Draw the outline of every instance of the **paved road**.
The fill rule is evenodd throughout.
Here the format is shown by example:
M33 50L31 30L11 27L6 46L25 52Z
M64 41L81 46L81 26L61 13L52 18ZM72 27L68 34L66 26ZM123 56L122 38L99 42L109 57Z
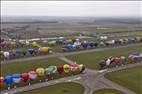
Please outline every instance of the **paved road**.
M138 43L140 44L132 44L120 46L109 47L103 48L90 49L86 50L78 51L71 52L61 53L55 53L50 55L38 56L25 58L15 59L3 61L2 60L0 64L14 63L17 62L25 61L36 60L48 58L56 57L65 56L77 54L87 53L101 51L112 49L124 48L129 47L137 46L142 45L142 43Z
M124 66L112 68L104 70L98 71L100 70L96 70L86 69L85 73L73 76L62 78L46 82L39 83L28 86L16 88L17 89L12 89L8 91L2 91L1 94L4 94L6 92L10 92L7 94L14 94L16 92L21 92L30 90L39 88L48 86L53 85L58 83L69 82L74 82L82 84L85 88L85 90L84 94L92 94L93 91L98 89L105 88L112 88L117 89L125 93L126 94L136 94L136 93L128 89L117 84L112 82L112 81L109 80L104 78L104 76L106 73L122 70L133 67L140 66L142 65L142 61L141 63L129 64ZM71 61L64 57L59 57L59 59L66 61L68 63L75 63Z

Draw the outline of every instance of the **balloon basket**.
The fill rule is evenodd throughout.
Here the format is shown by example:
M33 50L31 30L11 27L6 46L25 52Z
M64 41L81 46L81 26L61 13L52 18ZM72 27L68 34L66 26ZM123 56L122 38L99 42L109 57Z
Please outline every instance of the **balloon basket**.
M30 86L31 84L32 83L27 84Z
M10 86L8 86L8 90L10 90Z
M17 88L16 84L14 87L15 88Z

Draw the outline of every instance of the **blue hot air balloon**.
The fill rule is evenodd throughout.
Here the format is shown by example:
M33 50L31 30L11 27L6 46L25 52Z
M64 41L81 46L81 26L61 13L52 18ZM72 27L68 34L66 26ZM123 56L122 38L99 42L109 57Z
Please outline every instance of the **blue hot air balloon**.
M30 48L32 49L28 49L28 52L32 55L34 53L34 49Z
M6 76L4 79L4 83L8 85L11 85L13 83L13 79L12 76Z
M67 49L72 50L73 50L73 45L71 44L67 44Z
M14 83L19 83L21 80L21 74L13 74L12 77Z

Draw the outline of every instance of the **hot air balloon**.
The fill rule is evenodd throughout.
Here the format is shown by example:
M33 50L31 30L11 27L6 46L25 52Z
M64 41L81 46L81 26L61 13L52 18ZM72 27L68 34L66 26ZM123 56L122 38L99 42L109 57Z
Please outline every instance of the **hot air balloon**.
M25 73L21 74L21 77L24 82L28 81L29 80L29 76L28 73Z
M50 75L56 73L57 71L57 67L55 66L49 66L49 67L45 69L45 75L49 77L47 78L50 78Z
M4 83L4 77L0 77L0 87L2 87Z
M29 77L32 81L33 80L37 78L37 73L34 71L29 71L31 72L28 72Z
M41 50L42 52L47 53L49 49L49 47L42 47Z
M37 46L38 46L37 42L33 41L35 42L32 42L32 46L36 47Z
M52 68L45 68L45 74L49 79L52 72Z
M80 73L81 73L85 70L85 66L82 64L80 64L79 67Z
M8 86L12 84L13 83L13 79L12 76L6 76L4 79L4 83L8 85Z
M48 67L52 69L52 73L56 73L57 71L57 67L55 66L50 66Z
M13 74L12 77L14 83L19 83L21 80L21 74Z
M37 68L36 71L37 75L40 76L44 76L44 72L45 72L44 68Z
M75 63L74 64L70 64L70 67L71 71L75 72L75 70L76 72L79 67L79 65Z
M64 68L64 72L67 73L70 71L70 66L67 64L66 64L62 67Z
M64 72L64 68L63 65L59 65L58 67L57 65L57 70L59 74L63 73Z
M28 51L32 56L34 52L34 49L30 48L32 49L28 49Z

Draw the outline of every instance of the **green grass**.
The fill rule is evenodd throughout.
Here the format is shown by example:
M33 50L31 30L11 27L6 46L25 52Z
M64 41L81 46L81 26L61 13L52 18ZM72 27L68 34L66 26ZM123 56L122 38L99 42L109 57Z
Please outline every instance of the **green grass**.
M72 60L77 62L78 63L86 65L86 67L93 69L98 69L99 67L99 61L100 61L102 57L116 56L120 56L122 55L127 56L132 53L135 52L142 52L142 46L137 46L133 47L129 47L125 48L113 49L102 51L95 52L89 53L79 54L67 56L67 58L71 59Z
M20 94L83 94L84 90L84 87L79 84L71 82L67 83L62 83L50 86L46 87L33 90L25 92L19 93Z
M120 91L114 89L110 89L104 88L106 89L100 89L93 92L93 94L125 94Z
M41 67L45 68L51 65L54 65L65 64L65 62L60 60L56 58L48 58L46 59L36 60L24 62L17 62L9 64L2 64L1 67L1 75L3 76L10 75L14 73L22 73L27 72L33 70L34 70L39 67Z
M139 67L131 68L124 70L116 72L109 73L105 75L106 78L115 82L133 91L137 93L138 94L142 94L142 66L137 66Z

